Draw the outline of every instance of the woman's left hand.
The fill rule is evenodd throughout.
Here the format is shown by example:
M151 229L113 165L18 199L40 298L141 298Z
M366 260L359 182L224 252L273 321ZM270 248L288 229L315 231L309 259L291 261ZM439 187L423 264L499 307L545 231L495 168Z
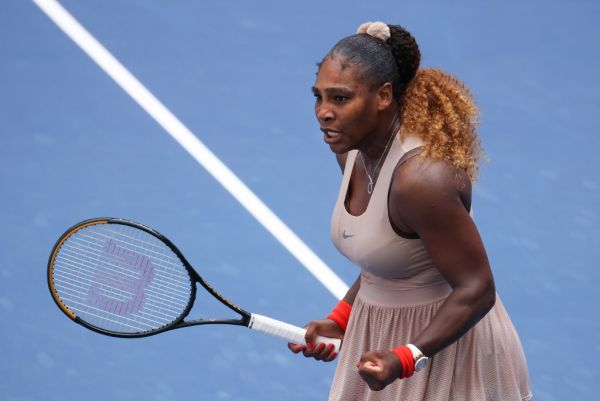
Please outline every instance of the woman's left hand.
M368 385L371 390L380 391L400 377L402 372L402 368L401 363L397 356L391 351L371 351L363 354L357 366L361 377Z

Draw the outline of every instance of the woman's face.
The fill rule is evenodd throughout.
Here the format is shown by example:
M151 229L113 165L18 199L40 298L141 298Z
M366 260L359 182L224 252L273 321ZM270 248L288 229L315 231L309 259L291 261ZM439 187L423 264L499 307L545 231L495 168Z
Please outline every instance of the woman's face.
M341 55L326 59L321 65L313 89L316 100L315 105L315 113L320 125L320 129L324 134L324 140L334 153L341 154L368 144L369 138L374 131L378 129L379 115L381 102L377 90L373 90L365 79L361 77L360 71L354 65L347 63Z

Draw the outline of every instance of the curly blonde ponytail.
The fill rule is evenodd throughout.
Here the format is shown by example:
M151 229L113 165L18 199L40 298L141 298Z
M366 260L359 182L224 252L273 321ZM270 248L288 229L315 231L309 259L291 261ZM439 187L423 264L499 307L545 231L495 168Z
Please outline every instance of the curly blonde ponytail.
M447 160L456 167L465 170L472 182L476 181L479 165L479 161L483 153L476 130L479 122L479 111L468 88L460 81L454 77L438 69L432 68L418 69L415 76L410 82L403 96L402 109L402 119L403 135L410 133L416 134L423 139L425 145L421 156L428 156L434 159Z

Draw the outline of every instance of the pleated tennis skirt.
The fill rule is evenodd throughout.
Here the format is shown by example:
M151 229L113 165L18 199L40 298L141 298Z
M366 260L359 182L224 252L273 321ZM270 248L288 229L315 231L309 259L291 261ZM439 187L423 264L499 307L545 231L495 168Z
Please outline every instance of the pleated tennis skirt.
M446 283L439 285L400 291L375 285L369 285L363 282L354 303L329 397L330 401L512 401L526 401L532 399L526 362L519 338L499 297L491 311L460 339L429 359L426 368L407 379L397 380L381 391L372 391L358 374L357 364L362 354L367 351L391 349L410 342L428 325L451 291Z

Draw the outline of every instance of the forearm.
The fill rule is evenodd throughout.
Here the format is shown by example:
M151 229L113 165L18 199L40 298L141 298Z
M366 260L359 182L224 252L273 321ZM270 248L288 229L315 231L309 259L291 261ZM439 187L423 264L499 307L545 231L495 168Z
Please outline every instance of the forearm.
M495 302L495 289L493 280L476 288L460 287L455 287L429 324L417 337L408 340L419 348L425 355L432 356L456 341L474 326L493 306Z
M353 305L356 296L360 288L360 279L361 281L360 274L359 276L353 284L349 289L343 299L343 300L351 305Z

